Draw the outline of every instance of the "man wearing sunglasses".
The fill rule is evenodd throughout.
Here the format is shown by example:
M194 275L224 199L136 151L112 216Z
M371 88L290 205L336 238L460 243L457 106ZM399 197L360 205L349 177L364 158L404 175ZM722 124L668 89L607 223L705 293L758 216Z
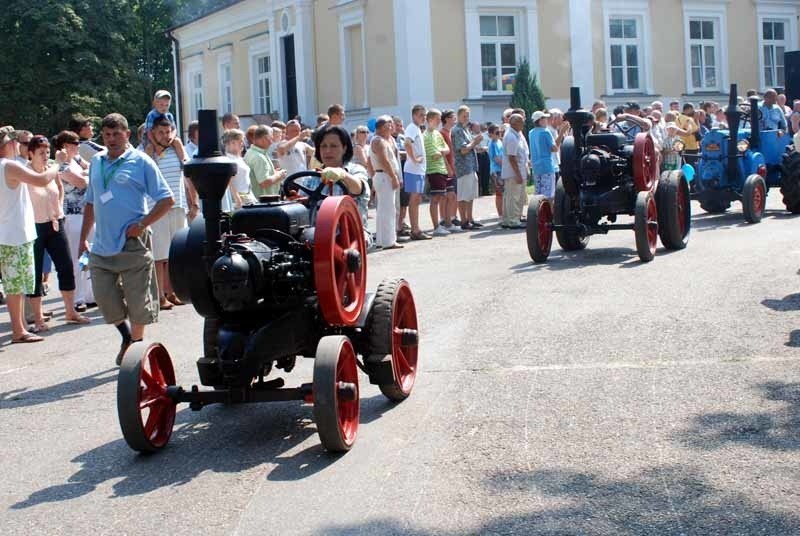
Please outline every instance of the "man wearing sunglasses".
M29 157L28 146L33 136L30 131L22 130L20 131L16 131L16 139L13 141L17 155L15 158L22 166L27 166L29 162Z

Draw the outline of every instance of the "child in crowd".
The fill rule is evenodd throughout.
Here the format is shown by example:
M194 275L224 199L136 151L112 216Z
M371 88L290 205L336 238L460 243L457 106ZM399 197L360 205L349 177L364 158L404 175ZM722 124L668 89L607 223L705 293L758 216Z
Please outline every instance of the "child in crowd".
M172 136L170 140L170 145L175 151L180 161L184 163L187 159L185 151L183 146L176 134L177 130L176 120L169 110L171 102L171 94L165 90L159 90L154 94L153 107L146 117L144 134L141 139L144 150L148 156L153 157L162 151L156 149L166 149L166 147L161 147L155 140L152 134L152 128L156 120L161 116L166 117L170 122L172 126Z

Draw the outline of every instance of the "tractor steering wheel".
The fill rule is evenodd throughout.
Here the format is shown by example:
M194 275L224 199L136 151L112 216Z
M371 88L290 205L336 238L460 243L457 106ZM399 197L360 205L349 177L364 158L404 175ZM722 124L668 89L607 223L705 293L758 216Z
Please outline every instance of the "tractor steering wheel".
M630 140L629 132L631 132L635 128L639 126L635 123L629 122L626 124L630 125L626 127L621 124L616 118L607 124L607 129L612 132L615 130L623 135Z
M328 184L322 181L314 190L296 182L299 179L306 177L314 177L321 178L322 174L318 171L308 170L304 170L291 175L284 180L282 187L283 197L291 199L299 191L305 193L307 197L304 200L309 208L315 207L322 201L333 194L333 190L334 184ZM342 188L347 195L352 196L344 181L339 181L338 186ZM327 186L330 188L328 193L323 193Z
M740 115L741 125L743 127L750 124L751 115L749 105L745 106L737 107L737 111ZM763 111L760 107L757 114L759 122L761 122L763 118Z

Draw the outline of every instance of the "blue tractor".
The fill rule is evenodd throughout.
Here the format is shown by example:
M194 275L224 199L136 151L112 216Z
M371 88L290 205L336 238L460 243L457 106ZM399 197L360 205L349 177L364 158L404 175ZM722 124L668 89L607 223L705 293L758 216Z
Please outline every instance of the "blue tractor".
M713 129L703 137L696 173L692 180L693 188L692 198L698 200L705 211L711 213L722 213L728 209L732 201L742 201L744 218L751 223L758 223L763 216L768 188L780 186L787 209L794 213L800 212L800 156L788 172L785 159L792 137L787 133L776 130L761 130L760 125L761 114L756 97L751 99L748 112L739 109L736 84L731 84L729 104L726 113L729 130Z

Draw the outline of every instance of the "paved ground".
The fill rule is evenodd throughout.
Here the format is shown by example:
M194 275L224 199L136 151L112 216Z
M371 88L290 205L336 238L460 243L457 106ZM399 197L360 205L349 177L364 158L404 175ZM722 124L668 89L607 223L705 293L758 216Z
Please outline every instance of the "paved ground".
M71 330L59 315L45 344L8 346L8 324L2 325L0 353L0 524L3 534L392 534L556 534L619 535L800 534L800 340L799 219L782 213L776 192L771 195L769 216L759 225L744 225L738 204L730 215L710 216L697 209L690 247L683 252L659 252L652 264L639 264L630 231L594 238L586 252L566 254L557 249L546 266L530 264L521 231L483 230L369 255L370 287L389 274L404 275L414 287L422 327L421 372L413 397L396 408L386 403L375 386L363 384L362 425L357 445L347 456L331 457L320 448L309 406L289 404L207 408L198 414L181 407L170 447L158 455L144 458L131 452L120 437L115 408L115 332L103 325ZM188 306L163 314L162 322L148 333L172 349L179 379L185 385L197 380L194 362L200 351L200 320ZM310 380L310 360L288 377L291 384ZM480 200L480 215L491 222L491 199Z

